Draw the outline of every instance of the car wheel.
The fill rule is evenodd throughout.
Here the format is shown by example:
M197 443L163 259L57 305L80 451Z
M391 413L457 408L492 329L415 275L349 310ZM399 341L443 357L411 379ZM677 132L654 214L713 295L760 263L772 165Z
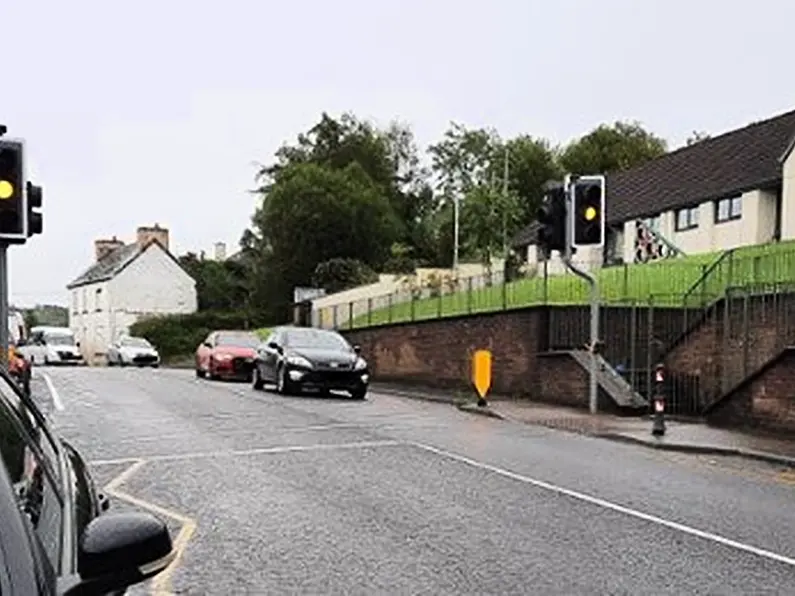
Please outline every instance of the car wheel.
M208 364L207 375L207 377L211 380L215 380L217 377L213 369L213 362L211 359Z
M260 391L264 389L264 383L260 375L258 367L255 366L252 372L252 385L254 390Z
M197 378L204 378L205 376L205 371L199 368L196 368L195 370L195 374Z
M291 383L286 377L286 367L282 366L278 368L277 379L277 392L282 395L290 395L294 393L294 389Z
M351 397L356 400L362 400L366 399L367 389L365 388L361 388L363 389L357 389L353 391L351 391Z

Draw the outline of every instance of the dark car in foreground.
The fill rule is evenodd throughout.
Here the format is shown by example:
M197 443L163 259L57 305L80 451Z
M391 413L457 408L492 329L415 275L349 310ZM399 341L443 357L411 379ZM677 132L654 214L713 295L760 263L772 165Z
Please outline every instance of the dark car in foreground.
M254 363L253 384L255 389L263 389L266 383L275 383L279 394L296 394L307 390L325 393L334 390L344 390L356 399L365 399L368 387L369 373L367 362L361 357L359 346L353 346L337 331L304 327L279 327L274 329L258 350Z
M246 331L215 331L210 333L197 349L195 357L196 365L195 371L197 377L207 377L211 379L234 379L250 381L256 350L261 341L255 333Z
M168 529L163 521L147 513L107 513L109 501L97 492L92 478L81 456L69 443L53 434L40 410L15 384L4 369L0 368L0 511L0 594L28 596L59 595L63 596L123 594L128 587L157 575L173 561L175 554Z

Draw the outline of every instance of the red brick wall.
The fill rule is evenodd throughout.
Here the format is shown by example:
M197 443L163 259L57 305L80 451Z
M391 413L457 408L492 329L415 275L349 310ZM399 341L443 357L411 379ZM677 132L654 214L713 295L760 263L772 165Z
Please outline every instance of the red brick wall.
M743 385L732 395L713 410L708 416L708 421L715 425L736 427L744 426L773 431L795 432L795 350L786 350L775 363L768 367L758 376L751 381Z
M381 326L343 332L352 343L359 344L372 369L374 378L379 380L423 383L431 386L470 388L470 363L472 354L479 349L490 349L493 358L492 391L497 394L530 396L534 394L538 381L539 370L536 356L539 351L541 308Z

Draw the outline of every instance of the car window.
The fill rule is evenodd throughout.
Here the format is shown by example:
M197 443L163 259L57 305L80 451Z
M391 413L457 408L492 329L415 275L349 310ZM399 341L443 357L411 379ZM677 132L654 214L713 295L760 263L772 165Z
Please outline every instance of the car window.
M309 328L297 328L289 330L286 334L286 340L285 345L296 348L317 348L337 350L351 350L350 346L343 337L335 333L327 331Z
M50 345L63 346L70 346L74 345L75 341L73 336L66 334L48 334L46 337L46 343Z
M56 449L49 436L37 423L31 412L13 391L4 378L0 377L0 449L3 463L16 492L21 509L27 514L46 555L53 567L59 569L63 522L63 494L60 487L60 477Z
M259 346L260 342L259 338L253 334L240 334L231 333L227 334L218 334L216 345L223 346L247 348L255 348Z
M146 339L142 338L126 338L121 341L122 346L126 347L147 348L152 346Z

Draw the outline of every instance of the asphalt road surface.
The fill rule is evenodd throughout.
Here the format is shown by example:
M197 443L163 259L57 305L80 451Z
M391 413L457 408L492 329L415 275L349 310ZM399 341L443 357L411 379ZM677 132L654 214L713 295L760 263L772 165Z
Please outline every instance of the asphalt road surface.
M637 447L463 413L447 405L372 393L365 403L335 398L287 397L252 390L249 385L197 380L190 371L164 370L39 368L35 389L62 435L72 440L91 463L97 483L108 486L114 508L141 507L168 519L182 555L171 569L132 594L590 594L795 594L795 487L779 469L761 464L660 453ZM42 382L41 371L48 373L55 394Z

